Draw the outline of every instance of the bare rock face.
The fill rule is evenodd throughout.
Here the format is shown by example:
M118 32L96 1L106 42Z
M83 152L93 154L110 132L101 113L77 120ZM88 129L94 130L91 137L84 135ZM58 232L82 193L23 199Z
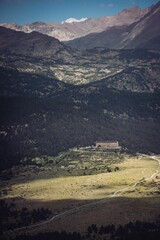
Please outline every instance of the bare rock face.
M83 21L75 22L52 23L39 22L35 22L30 24L27 24L20 26L14 23L4 23L0 24L2 26L18 31L22 31L28 33L32 32L33 31L39 32L56 38L60 40L61 41L66 41L84 36L88 34L97 32L101 32L111 27L116 26L128 25L131 24L140 19L148 12L148 8L143 10L137 7L132 8L124 10L118 14L114 16L107 16L95 19L90 18Z
M146 47L148 44L152 39L159 38L160 36L160 27L159 23L160 15L160 2L159 2L154 6L153 6L147 14L139 21L134 25L133 26L130 32L128 32L123 40L124 41L120 43L119 47L128 48ZM154 48L155 40L154 40L154 44L153 44L147 47L151 48ZM160 44L159 47L157 48L160 48Z
M96 47L101 47L113 49L121 49L126 48L124 49L141 48L156 48L160 49L160 27L159 23L160 9L160 2L155 5L156 6L151 7L148 11L143 17L137 21L131 24L126 24L127 20L133 17L135 11L135 16L139 14L139 9L135 7L133 12L130 10L125 10L115 17L116 19L113 25L108 28L104 31L99 33L93 33L83 37L79 38L66 42L66 46L67 45L74 48L83 49L88 49ZM122 23L122 19L124 24L116 24L116 21Z

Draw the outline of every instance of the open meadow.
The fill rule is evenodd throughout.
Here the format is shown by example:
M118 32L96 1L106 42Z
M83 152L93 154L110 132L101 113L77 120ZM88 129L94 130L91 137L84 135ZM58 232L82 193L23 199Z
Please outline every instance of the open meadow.
M14 174L11 179L1 181L1 199L5 200L8 204L13 203L15 204L14 208L18 211L27 208L30 212L34 209L41 208L49 209L51 213L47 218L42 221L32 222L32 226L25 229L24 225L16 226L21 228L16 232L22 232L27 231L33 233L57 230L75 231L85 232L86 228L93 223L99 226L103 224L125 224L131 221L141 220L142 221L154 221L158 216L160 212L160 176L159 171L160 169L158 156L154 160L151 156L141 155L134 156L127 154L86 151L79 150L62 153L56 157L47 157L46 164L42 163L44 159L37 159L39 166L36 170L29 172L28 166L23 166L23 174L18 172L13 169ZM35 170L35 164L31 167ZM41 167L39 163L41 160Z

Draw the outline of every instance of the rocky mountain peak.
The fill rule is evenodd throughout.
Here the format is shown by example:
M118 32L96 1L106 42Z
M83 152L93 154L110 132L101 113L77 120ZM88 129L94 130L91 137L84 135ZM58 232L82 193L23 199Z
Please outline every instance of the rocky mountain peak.
M78 19L74 18L70 18L66 20L61 23L52 23L40 22L36 22L29 24L22 25L22 26L10 23L6 23L0 24L2 26L18 31L29 32L36 31L58 39L61 41L66 41L71 40L87 35L87 34L101 32L105 30L110 27L117 26L128 25L133 23L143 17L148 11L148 9L143 10L137 7L134 7L129 9L125 9L118 14L114 16L109 16L101 17L96 19L90 18L84 18Z
M136 7L130 9L126 9L114 17L108 19L108 26L105 30L98 33L93 33L77 39L67 42L66 44L71 47L81 49L85 49L97 47L101 47L115 49L121 49L125 48L129 49L134 48L160 48L159 40L160 38L160 27L159 23L160 9L160 1L157 4L149 8L142 10L140 8Z

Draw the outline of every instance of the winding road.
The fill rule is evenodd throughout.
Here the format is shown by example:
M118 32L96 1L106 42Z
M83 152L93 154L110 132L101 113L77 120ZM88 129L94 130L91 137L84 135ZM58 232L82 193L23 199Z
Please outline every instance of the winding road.
M123 188L114 192L114 193L110 195L106 198L101 200L97 200L97 201L91 203L85 204L81 206L73 208L74 209L67 210L48 219L42 222L41 222L27 226L22 227L14 229L13 232L18 231L25 230L41 226L49 223L54 221L55 220L62 218L80 211L92 206L99 205L106 202L108 199L113 198L129 190L133 189L139 184L147 180L153 179L159 174L159 170L156 170L150 177L142 179L138 181L132 185L128 187ZM158 162L158 163L160 167L160 156L151 156L152 159ZM148 157L147 155L143 155L143 156L147 156Z

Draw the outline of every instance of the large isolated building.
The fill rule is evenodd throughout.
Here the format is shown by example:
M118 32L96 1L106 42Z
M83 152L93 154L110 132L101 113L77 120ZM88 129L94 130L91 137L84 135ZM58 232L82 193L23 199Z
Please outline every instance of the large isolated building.
M110 141L97 141L96 144L96 148L100 149L104 150L102 149L107 150L114 150L112 151L117 150L121 150L121 146L120 146L118 141L108 142Z

